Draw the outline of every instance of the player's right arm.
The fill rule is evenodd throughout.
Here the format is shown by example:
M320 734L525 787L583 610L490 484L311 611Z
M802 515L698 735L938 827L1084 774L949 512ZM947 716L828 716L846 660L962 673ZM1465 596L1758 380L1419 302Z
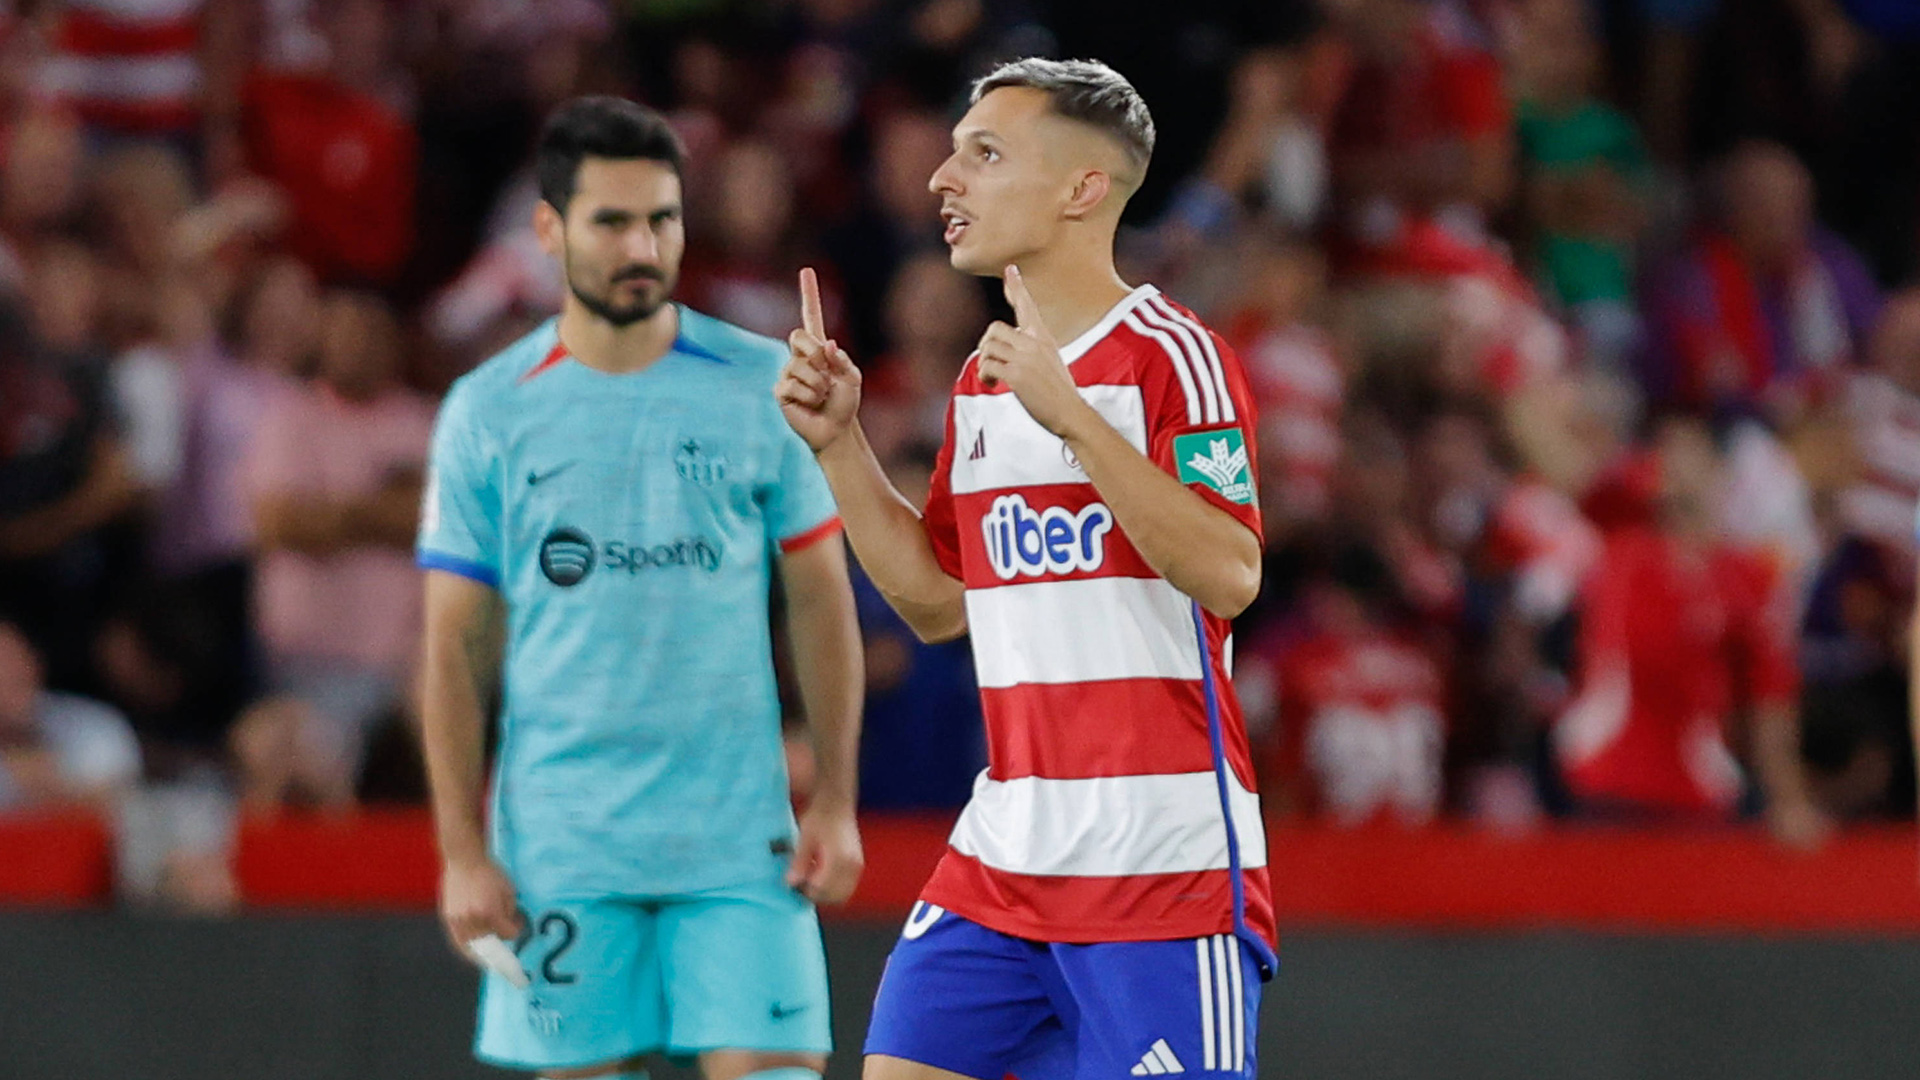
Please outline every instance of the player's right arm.
M484 824L484 750L487 715L485 704L492 693L501 650L503 605L496 590L461 574L429 569L425 576L425 668L423 742L438 843L443 860L440 910L444 925L457 947L491 932L510 942L520 931L513 884L488 853Z
M428 479L421 509L417 559L425 571L422 735L438 844L442 856L441 909L444 925L457 947L490 933L511 941L519 934L514 887L488 851L484 829L485 737L503 655L505 598L498 588L501 580L502 460L476 411L474 388L457 384L444 403L434 429Z
M790 358L774 391L787 421L813 451L832 490L848 538L864 570L891 605L923 641L944 641L961 635L966 629L963 584L943 568L918 510L889 482L857 419L862 375L843 351L825 337L815 276L810 269L801 271L804 325L789 336Z

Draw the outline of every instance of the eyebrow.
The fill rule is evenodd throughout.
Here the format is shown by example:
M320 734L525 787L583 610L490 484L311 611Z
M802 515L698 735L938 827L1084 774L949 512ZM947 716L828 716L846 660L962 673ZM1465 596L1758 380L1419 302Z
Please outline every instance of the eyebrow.
M956 130L953 135L953 144L956 148L966 141L1001 141L997 134L989 129L977 127L970 127Z

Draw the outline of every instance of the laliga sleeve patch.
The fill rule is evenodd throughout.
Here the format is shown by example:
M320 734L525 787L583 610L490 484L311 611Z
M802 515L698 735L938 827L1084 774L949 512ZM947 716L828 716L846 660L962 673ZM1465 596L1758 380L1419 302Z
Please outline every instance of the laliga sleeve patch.
M1253 503L1255 495L1247 449L1241 429L1234 427L1178 435L1173 441L1173 454L1178 470L1178 478L1184 483L1205 485L1232 503L1244 505Z

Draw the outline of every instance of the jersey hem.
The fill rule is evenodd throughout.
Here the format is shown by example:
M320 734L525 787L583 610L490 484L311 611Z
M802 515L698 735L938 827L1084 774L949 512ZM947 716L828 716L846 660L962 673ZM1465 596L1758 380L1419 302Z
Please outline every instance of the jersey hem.
M1107 943L1184 940L1218 934L1237 934L1231 914L1204 924L1167 922L1144 924L1138 921L1095 926L1082 923L1070 930L1041 921L1022 919L1000 909L977 906L968 898L949 896L931 882L919 898L996 932L1032 941L1051 944L1102 944ZM1258 937L1260 932L1249 927L1249 932Z

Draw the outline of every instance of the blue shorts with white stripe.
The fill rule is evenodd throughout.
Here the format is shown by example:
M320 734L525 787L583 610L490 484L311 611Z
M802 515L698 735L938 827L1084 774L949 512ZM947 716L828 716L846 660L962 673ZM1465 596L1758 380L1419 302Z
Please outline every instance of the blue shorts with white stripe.
M930 1065L982 1080L1000 1080L1010 1073L1024 1080L1113 1080L1118 1077L1181 1074L1254 1077L1258 1009L1262 986L1256 952L1228 933L1195 939L1074 945L1031 941L1002 934L923 902L916 905L889 960L877 994L865 1050Z

